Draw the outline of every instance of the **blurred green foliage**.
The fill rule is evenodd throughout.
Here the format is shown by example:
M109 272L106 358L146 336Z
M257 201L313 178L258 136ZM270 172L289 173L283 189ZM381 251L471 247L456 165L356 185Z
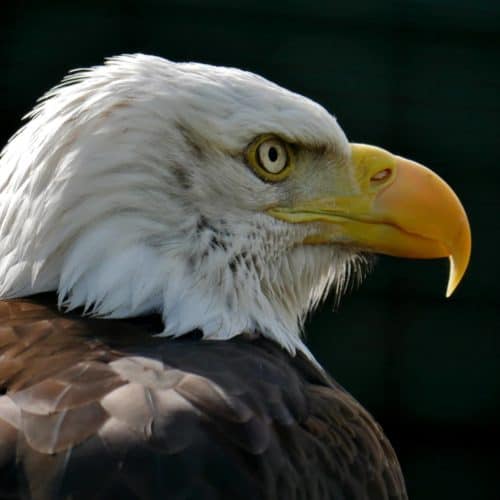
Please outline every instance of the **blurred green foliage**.
M97 64L110 55L140 51L178 60L190 60L236 66L256 72L320 102L335 115L351 140L376 144L430 166L453 186L469 212L473 234L473 255L469 271L453 298L445 300L446 262L411 262L382 257L362 288L348 295L334 312L332 299L307 323L309 345L330 372L366 406L383 425L400 456L411 499L499 498L500 345L498 304L499 172L498 147L500 104L500 3L487 0L364 0L356 1L257 0L91 1L5 1L0 16L0 138L3 144L20 125L20 118L43 92L58 82L69 69Z

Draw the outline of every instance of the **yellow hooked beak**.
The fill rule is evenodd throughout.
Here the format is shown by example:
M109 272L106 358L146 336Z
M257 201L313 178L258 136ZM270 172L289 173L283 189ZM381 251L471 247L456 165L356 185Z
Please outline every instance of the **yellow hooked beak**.
M311 200L288 207L276 206L268 209L268 213L276 218L292 223L302 223L315 222L320 223L318 232L306 238L304 244L344 244L370 251L395 256L411 258L431 258L450 257L450 271L446 296L451 295L464 275L469 261L471 249L471 234L468 220L464 209L455 193L440 177L426 167L373 146L358 144L351 144L352 154L351 158L357 191L354 195L350 186L347 196L334 196Z

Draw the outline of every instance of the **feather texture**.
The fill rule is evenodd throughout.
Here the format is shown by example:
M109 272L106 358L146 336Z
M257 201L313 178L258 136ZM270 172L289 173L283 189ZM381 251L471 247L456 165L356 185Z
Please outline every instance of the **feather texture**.
M225 342L208 342L187 336L174 341L150 336L161 321L153 317L136 320L95 320L59 314L54 307L55 296L49 294L34 300L0 301L0 385L4 393L0 398L0 497L44 499L80 498L259 499L406 499L401 471L393 450L377 424L357 402L301 354L294 358L265 338L238 337Z
M302 196L321 196L327 186L335 186L339 179L355 186L347 167L350 147L335 119L321 106L247 71L189 63L178 63L140 54L113 58L101 66L75 72L41 99L37 107L26 117L30 120L14 135L0 155L0 298L10 298L57 290L60 305L67 309L82 308L87 315L120 319L159 311L165 320L162 335L176 337L198 328L206 338L225 340L245 332L258 332L279 343L292 354L298 349L312 357L300 337L304 318L332 286L341 295L351 270L362 266L364 258L343 246L305 247L300 243L317 228L313 225L289 225L265 214L266 207ZM272 184L259 179L246 164L244 153L254 137L271 132L300 148L295 167L303 172L298 181Z

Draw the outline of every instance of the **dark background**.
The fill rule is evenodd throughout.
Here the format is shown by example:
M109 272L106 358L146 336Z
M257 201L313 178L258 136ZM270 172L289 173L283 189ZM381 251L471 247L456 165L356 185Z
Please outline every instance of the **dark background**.
M382 257L362 287L345 298L335 312L330 298L307 326L310 347L330 372L378 418L395 446L401 461L411 499L500 499L499 419L500 415L500 339L498 311L499 166L500 66L500 2L494 0L264 1L249 0L105 1L3 1L0 13L0 141L3 145L41 94L57 83L69 69L101 63L104 57L126 52L152 53L178 61L190 60L235 66L254 71L286 87L313 98L335 114L351 141L375 144L428 165L446 179L457 192L469 214L473 233L473 256L468 273L452 299L444 299L447 271L446 261L404 261Z

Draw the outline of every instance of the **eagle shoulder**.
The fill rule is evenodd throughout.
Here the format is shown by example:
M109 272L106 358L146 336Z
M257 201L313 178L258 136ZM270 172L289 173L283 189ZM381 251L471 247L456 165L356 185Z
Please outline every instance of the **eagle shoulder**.
M155 327L155 318L129 321L84 319L58 313L47 296L32 300L0 301L0 498L111 498L256 499L405 498L404 484L395 454L374 419L348 394L301 355L293 358L271 341L241 337L222 342L198 340L195 334L173 341L150 336Z

